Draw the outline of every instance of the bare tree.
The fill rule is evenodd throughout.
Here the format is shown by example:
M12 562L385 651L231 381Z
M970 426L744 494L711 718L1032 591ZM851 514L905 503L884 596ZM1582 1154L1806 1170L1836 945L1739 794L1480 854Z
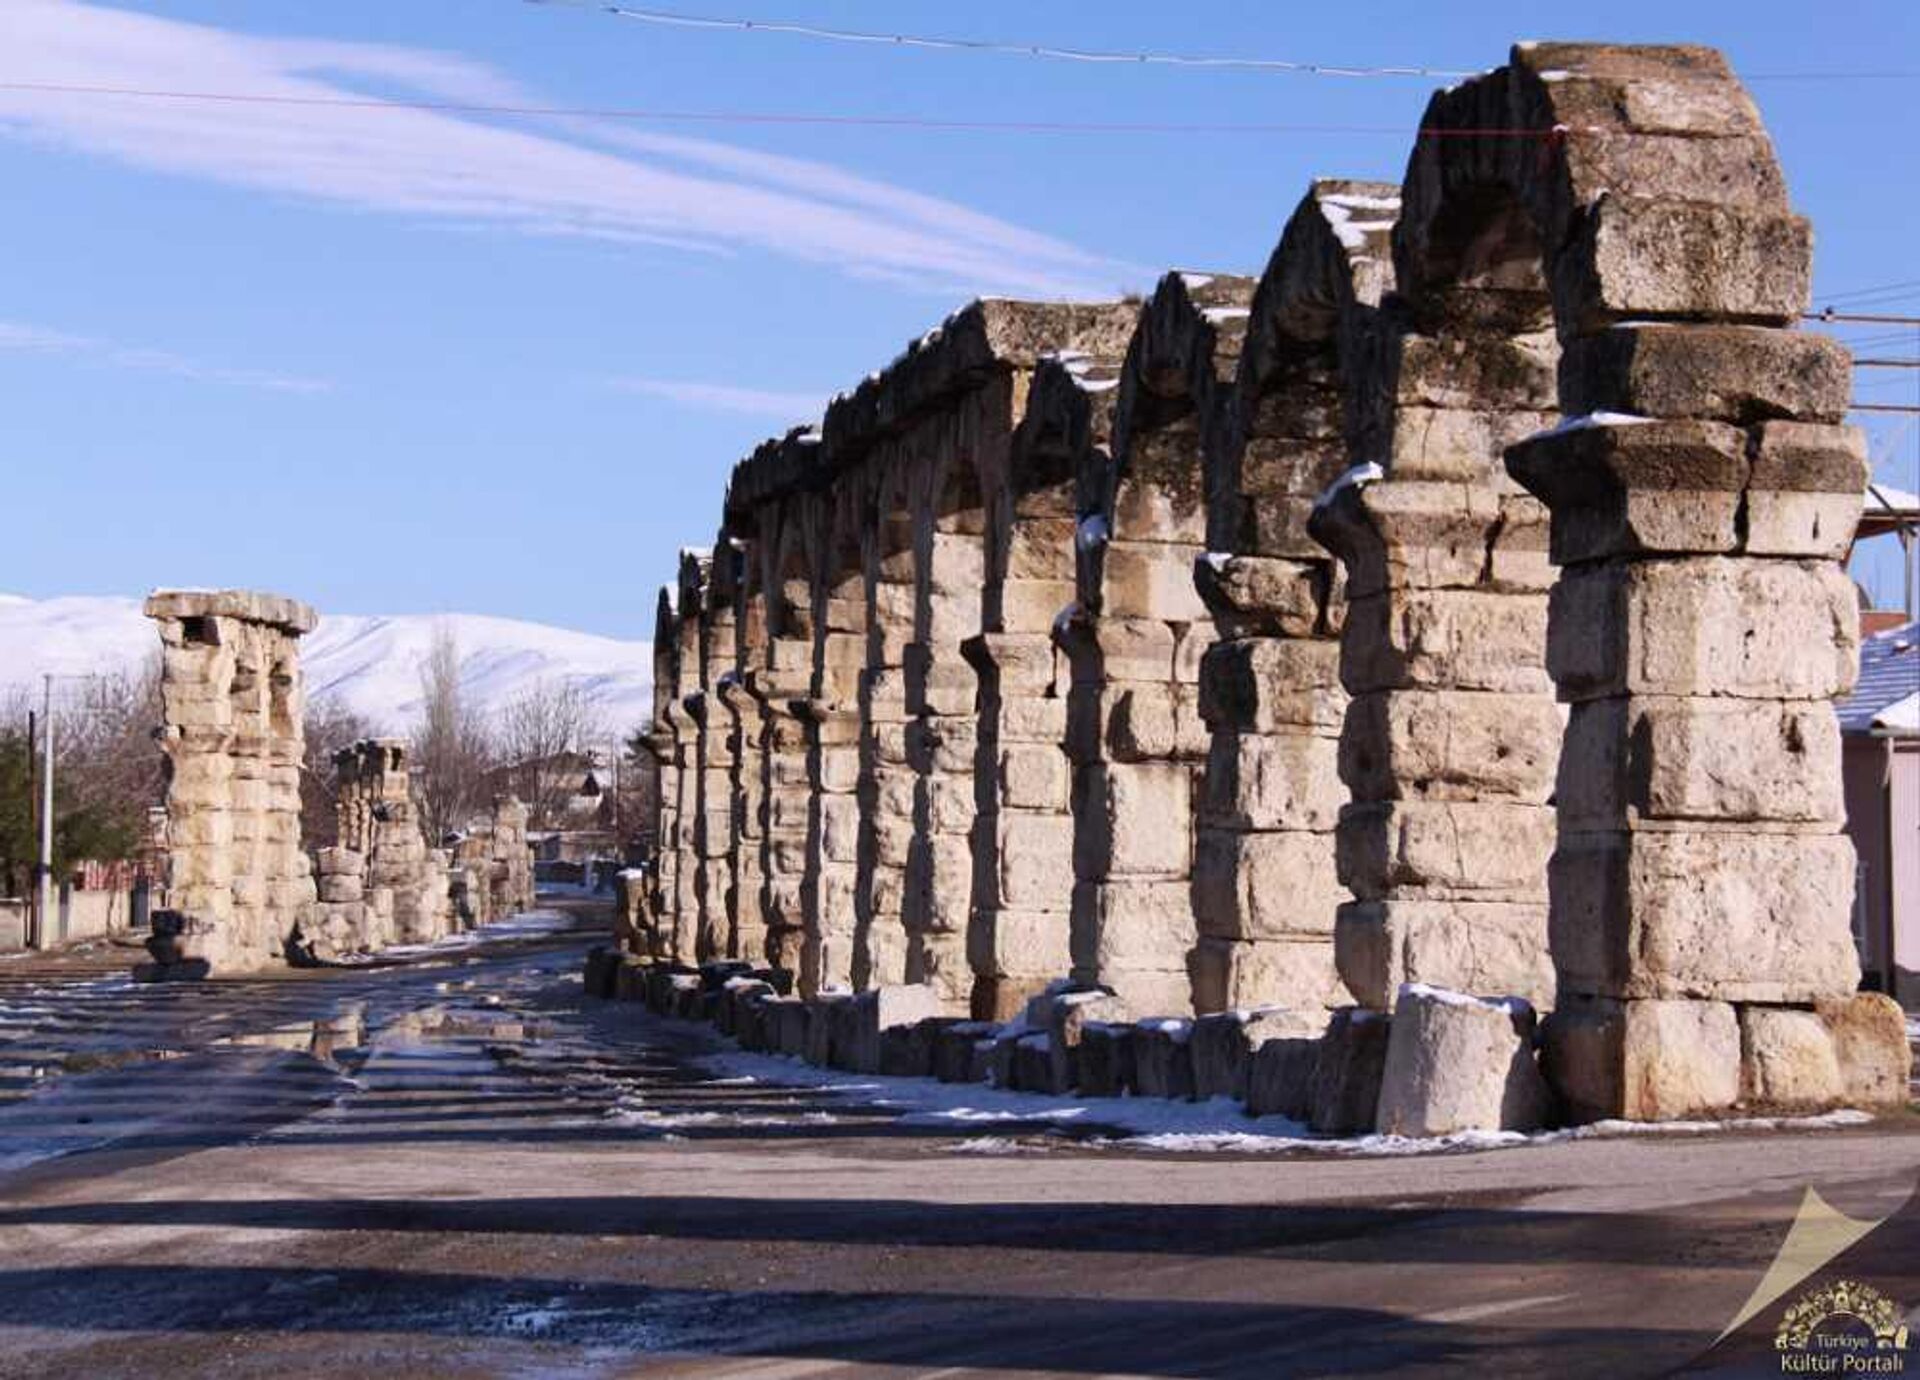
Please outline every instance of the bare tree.
M536 828L561 827L565 809L589 768L588 751L601 737L601 727L593 706L576 683L548 677L534 683L509 703L502 715L499 747L506 764L505 775L509 789L529 806L531 821Z
M487 801L487 779L498 759L484 720L465 699L460 682L460 657L456 638L448 626L436 628L432 645L420 668L422 703L411 737L412 758L427 837L434 843L464 826Z
M308 702L304 720L305 754L301 777L301 824L303 844L310 850L331 846L337 842L334 756L357 741L375 736L374 725L335 696L323 696Z

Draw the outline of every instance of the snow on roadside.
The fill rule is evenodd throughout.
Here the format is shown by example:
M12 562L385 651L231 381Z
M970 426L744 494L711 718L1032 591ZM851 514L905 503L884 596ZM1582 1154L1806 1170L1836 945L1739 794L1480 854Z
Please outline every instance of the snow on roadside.
M408 957L456 952L492 942L507 940L537 938L563 932L573 926L573 917L561 911L535 909L481 925L472 930L451 934L429 942L391 946L381 950L372 957L383 958L394 956Z
M1580 1127L1538 1132L1466 1131L1429 1139L1377 1134L1355 1137L1320 1136L1302 1123L1280 1116L1251 1117L1231 1098L1188 1102L1139 1097L1060 1097L918 1078L855 1074L816 1068L796 1058L727 1049L698 1058L703 1068L736 1083L742 1078L845 1095L865 1105L896 1110L900 1125L952 1129L957 1133L990 1125L1057 1132L1063 1128L1086 1128L1095 1134L1074 1140L1078 1146L1174 1153L1301 1154L1378 1157L1493 1150L1619 1136L1694 1135L1726 1132L1835 1129L1869 1124L1875 1118L1854 1108L1803 1117L1763 1117L1657 1123L1603 1121ZM1010 1153L1037 1148L1005 1137L980 1137L953 1145L956 1151L978 1154Z

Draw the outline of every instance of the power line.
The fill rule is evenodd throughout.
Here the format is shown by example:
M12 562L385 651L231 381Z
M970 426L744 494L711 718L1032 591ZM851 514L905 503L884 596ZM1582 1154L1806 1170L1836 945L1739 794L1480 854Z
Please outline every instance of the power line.
M1107 65L1134 65L1257 71L1303 75L1360 78L1386 77L1459 78L1477 75L1476 71L1423 66L1367 66L1313 63L1281 59L1078 48L1022 41L965 39L959 37L844 29L790 22L704 15L586 0L526 0L530 4L567 6L658 26L777 34L845 43L990 54Z
M1378 125L1279 123L1093 122L1034 120L997 120L740 111L699 111L621 107L580 107L337 96L301 96L277 93L221 92L0 80L0 90L58 95L367 110L419 111L535 117L579 117L618 120L731 124L878 127L963 131L1057 134L1303 134L1407 137L1405 127ZM1421 128L1413 131L1415 138L1507 138L1553 140L1593 131L1563 128L1548 130L1529 128Z
M940 50L1116 66L1157 66L1347 78L1467 78L1484 74L1481 70L1444 68L1424 65L1365 65L1318 63L1263 57L1188 54L1070 47L1022 40L969 39L950 36L834 28L791 21L694 14L681 11L631 6L599 0L524 0L527 4L580 9L657 26L785 35L826 41L907 49ZM1782 72L1746 74L1744 80L1920 80L1920 71L1893 70L1842 72Z

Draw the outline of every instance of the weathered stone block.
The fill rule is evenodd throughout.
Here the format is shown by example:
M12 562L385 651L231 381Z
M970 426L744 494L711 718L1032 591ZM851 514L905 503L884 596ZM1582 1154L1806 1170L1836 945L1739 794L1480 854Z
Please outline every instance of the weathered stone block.
M1651 1121L1676 1119L1720 1111L1736 1104L1741 1092L1741 1037L1733 1006L1718 1001L1586 999L1564 996L1544 1027L1543 1064L1570 1120L1581 1123L1610 1118Z
M1310 939L1234 940L1202 935L1189 958L1194 1011L1203 1013L1276 1004L1305 1013L1331 1008L1348 1001L1347 992L1337 973L1330 933Z
M1535 1013L1524 1001L1489 1000L1412 984L1402 988L1396 1001L1381 1085L1376 1127L1383 1133L1418 1137L1439 1136L1465 1130L1533 1130L1548 1122L1552 1097L1532 1053Z
M980 1046L990 1043L996 1027L982 1022L955 1022L950 1024L941 1024L934 1030L933 1041L932 1074L942 1082L963 1083L983 1081L979 1050Z
M1660 317L1730 318L1786 325L1805 309L1809 292L1811 233L1806 219L1791 214L1698 201L1654 200L1611 194L1596 201L1569 246L1554 257L1554 296L1563 316L1562 329L1580 333L1625 318Z
M1090 951L1083 965L1078 950L1083 931L1075 926L1076 967L1089 967L1104 981L1108 970L1161 971L1185 977L1186 955L1197 937L1188 881L1132 881L1076 887L1076 909L1088 906L1092 917Z
M1747 506L1746 552L1758 555L1799 556L1843 560L1849 553L1861 513L1860 498L1871 475L1864 434L1856 427L1773 420L1757 428Z
M1528 803L1546 803L1553 789L1563 727L1561 713L1546 695L1395 691L1355 698L1340 740L1340 773L1356 801L1414 798L1470 801L1501 796Z
M1619 326L1569 340L1560 361L1561 391L1567 413L1574 415L1605 411L1655 417L1701 417L1746 425L1765 418L1788 417L1838 422L1851 399L1850 363L1846 350L1830 337L1806 331L1730 325L1648 323L1635 326Z
M1524 901L1545 899L1547 866L1556 838L1554 811L1545 806L1504 801L1400 800L1346 806L1337 836L1338 879L1363 901L1418 891Z
M1237 730L1244 733L1267 734L1294 727L1323 730L1339 728L1347 699L1339 678L1340 645L1337 639L1305 640L1265 638L1242 638L1216 643L1205 652L1199 681L1201 718L1216 731Z
M1335 869L1334 836L1323 832L1239 833L1208 831L1201 834L1193 868L1192 901L1197 928L1206 936L1236 940L1275 939L1332 934L1335 911L1346 898Z
M1384 1011L1349 1007L1335 1011L1322 1038L1310 1088L1311 1124L1316 1132L1349 1136L1373 1131L1392 1024Z
M1246 830L1332 830L1346 795L1338 770L1338 742L1333 736L1302 733L1256 734L1217 732L1214 736L1202 781L1200 809L1202 819L1215 825Z
M1195 1098L1226 1097L1246 1102L1255 1051L1269 1042L1316 1038L1325 1022L1322 1011L1296 1012L1278 1006L1254 1010L1235 1010L1199 1017L1192 1025L1189 1043Z
M1472 588L1483 583L1488 547L1503 521L1499 495L1490 489L1450 483L1389 479L1341 489L1314 509L1308 530L1346 563L1349 604L1389 588Z
M1571 708L1555 795L1562 827L1570 831L1629 829L1645 821L1692 820L1838 824L1843 818L1841 746L1837 720L1830 703L1733 700L1698 697L1634 696L1582 702Z
M884 986L858 994L845 1004L848 1018L847 1048L843 1056L836 1050L836 1065L844 1059L846 1066L857 1072L874 1073L881 1071L881 1039L884 1032L942 1015L939 995L932 987L916 984L897 984Z
M1087 1097L1118 1097L1137 1090L1134 1050L1135 1032L1131 1026L1090 1023L1082 1029L1078 1053L1079 1091Z
M1070 815L1002 816L996 827L999 861L999 899L1004 906L1065 909L1069 903L1073 868L1074 828ZM1027 967L1016 971L1037 971Z
M1736 521L1748 475L1745 432L1723 423L1695 419L1598 421L1583 419L1513 446L1506 455L1510 473L1552 509L1551 559L1560 566L1624 555L1732 552L1740 542Z
M1313 1074L1318 1061L1321 1042L1317 1035L1268 1038L1253 1049L1250 1060L1246 1104L1248 1114L1255 1117L1277 1115L1305 1123L1311 1118Z
M1742 1103L1767 1107L1822 1107L1834 1105L1842 1096L1843 1080L1830 1031L1813 1011L1761 1006L1743 1006L1738 1009L1742 1060Z
M1830 562L1741 559L1679 559L1567 571L1553 591L1546 660L1562 698L1573 701L1627 693L1727 696L1766 699L1831 699L1851 690L1858 670L1858 598L1846 573Z
M1027 1019L1029 1025L1042 1030L1048 1035L1050 1056L1053 1062L1050 1078L1054 1090L1063 1092L1071 1091L1079 1082L1079 1054L1088 1028L1095 1025L1120 1025L1132 1020L1132 1010L1124 1000L1104 990L1084 989L1042 994L1029 1004Z
M1135 1064L1136 1091L1142 1096L1190 1101L1194 1095L1194 1073L1190 1047L1192 1022L1179 1019L1154 1019L1140 1022L1135 1028L1132 1040Z
M1547 945L1547 906L1529 903L1464 901L1455 899L1395 899L1351 903L1340 908L1336 919L1335 955L1340 975L1357 1002L1378 1011L1388 1010L1401 984L1412 982L1472 993L1520 996L1538 1007L1551 1006L1555 989L1554 964Z
M1082 771L1076 785L1076 875L1088 877L1149 876L1183 876L1191 859L1190 797L1192 769L1182 762L1101 763Z
M1709 998L1721 1001L1794 1002L1855 989L1860 972L1849 926L1854 866L1853 848L1845 836L1676 832L1564 835L1551 865L1552 947L1562 992L1621 998Z
M1347 617L1349 631L1342 641L1341 678L1352 694L1399 688L1447 688L1544 695L1552 690L1544 666L1548 606L1544 596L1475 589L1401 589L1386 590L1349 603Z
M1062 751L1053 744L1023 744L1006 749L1002 754L1000 765L1000 798L1003 806L1014 809L1063 810L1069 805L1071 780L1070 765Z
M1906 1017L1898 1002L1883 993L1863 992L1817 999L1813 1008L1830 1033L1843 1084L1842 1096L1849 1106L1905 1106L1911 1097L1912 1049L1906 1027Z

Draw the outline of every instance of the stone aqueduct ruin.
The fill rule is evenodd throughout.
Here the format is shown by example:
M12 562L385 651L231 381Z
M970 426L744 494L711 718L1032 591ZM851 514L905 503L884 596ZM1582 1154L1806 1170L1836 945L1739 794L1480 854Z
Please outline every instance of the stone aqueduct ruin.
M407 745L395 739L361 740L337 754L332 766L338 841L309 855L301 830L301 773L305 769L304 692L297 642L318 623L313 609L290 598L245 591L163 590L148 598L144 612L158 623L162 642L162 726L156 734L167 762L165 908L154 913L150 963L139 964L135 975L151 980L249 972L283 962L326 963L400 943L426 942L533 906L534 892L526 806L511 796L496 797L486 818L473 821L450 848L433 847L422 829L405 760Z
M829 407L820 424L765 443L734 470L712 552L687 552L658 606L656 753L663 767L659 857L633 944L662 960L739 957L795 972L801 995L922 984L945 1014L1004 1021L1059 978L1108 989L1140 1016L1280 1006L1326 1028L1322 1067L1349 1056L1368 1018L1440 989L1550 1009L1541 1060L1571 1117L1672 1117L1746 1101L1817 1103L1905 1095L1869 1070L1906 1064L1897 1021L1856 991L1834 699L1855 674L1856 608L1844 566L1866 476L1861 436L1846 425L1851 362L1830 338L1794 328L1808 301L1810 245L1752 101L1713 50L1542 43L1431 100L1401 186L1322 180L1307 190L1259 279L1173 272L1144 303L974 302Z

